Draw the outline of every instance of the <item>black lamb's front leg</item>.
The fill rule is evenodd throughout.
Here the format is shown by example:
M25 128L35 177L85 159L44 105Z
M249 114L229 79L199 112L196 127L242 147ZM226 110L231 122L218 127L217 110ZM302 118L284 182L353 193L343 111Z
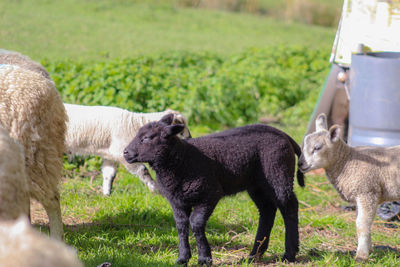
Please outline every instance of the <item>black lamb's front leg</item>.
M176 264L187 264L190 258L191 258L191 254L189 242L188 238L189 232L189 217L191 209L189 208L183 208L177 207L175 206L171 203L173 210L176 227L178 232L179 244L179 255Z
M213 204L209 203L195 206L190 217L190 224L193 232L195 236L198 249L198 265L212 265L212 260L211 249L207 240L205 233L205 229L208 218L210 217L217 203Z

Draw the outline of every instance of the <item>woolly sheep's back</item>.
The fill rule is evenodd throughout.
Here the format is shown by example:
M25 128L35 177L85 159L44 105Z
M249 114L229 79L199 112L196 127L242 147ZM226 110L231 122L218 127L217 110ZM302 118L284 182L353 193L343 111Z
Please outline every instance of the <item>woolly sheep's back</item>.
M21 146L16 141L12 139L4 128L0 127L0 219L17 219L22 214L28 215L29 211L29 188L28 179L25 170L25 164L23 151Z
M66 144L68 152L81 155L90 155L92 154L97 155L97 148L108 148L111 143L111 131L115 126L106 127L118 118L120 113L119 109L113 108L108 109L107 107L99 106L87 106L63 103L67 112L69 120L66 138Z
M17 140L22 145L25 154L26 168L28 176L31 182L30 187L31 198L32 197L43 203L48 198L53 197L58 198L58 184L61 177L62 161L67 118L61 98L52 81L35 72L30 71L16 66L4 65L0 65L0 123L10 132L10 136ZM48 194L54 192L54 196Z
M122 108L107 106L89 106L64 103L69 119L66 142L68 152L81 155L98 155L111 160L119 160L122 156L122 150L135 136L139 129L145 124L149 122L158 120L168 113L178 114L178 112L170 110L162 112L147 113L131 112ZM110 154L114 155L112 158Z
M36 72L44 76L45 78L50 79L50 75L49 74L43 66L29 58L30 57L21 54L17 52L0 49L0 64L4 64L15 65L20 67L26 69Z
M19 220L8 222L0 221L0 266L25 267L27 266L32 267L83 267L83 264L79 260L74 249L57 240L51 239L38 232L29 225L28 221L24 218L17 219Z

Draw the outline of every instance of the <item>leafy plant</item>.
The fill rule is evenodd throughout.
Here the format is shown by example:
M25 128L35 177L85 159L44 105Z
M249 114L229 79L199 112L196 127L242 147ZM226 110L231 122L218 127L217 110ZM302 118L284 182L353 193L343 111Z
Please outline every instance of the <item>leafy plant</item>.
M292 108L312 94L317 94L328 67L327 55L325 51L313 50L302 47L269 47L262 49L248 49L241 53L231 56L223 57L208 53L194 53L184 52L155 56L140 56L133 58L112 60L87 64L70 61L51 62L47 61L42 62L51 74L65 102L93 105L111 105L139 112L159 111L168 108L179 110L185 114L192 125L206 125L215 130L222 127L232 127L257 122L261 116L270 115L276 116L286 110ZM306 114L299 113L304 118Z

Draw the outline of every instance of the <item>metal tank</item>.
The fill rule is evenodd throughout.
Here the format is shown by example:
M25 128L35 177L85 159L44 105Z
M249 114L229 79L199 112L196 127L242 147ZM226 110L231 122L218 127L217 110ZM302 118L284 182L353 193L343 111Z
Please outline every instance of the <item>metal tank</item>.
M349 134L348 143L352 146L374 145L379 146L389 146L400 145L400 52L381 52L377 53L356 54L352 55L352 59L350 71L350 99L349 122Z

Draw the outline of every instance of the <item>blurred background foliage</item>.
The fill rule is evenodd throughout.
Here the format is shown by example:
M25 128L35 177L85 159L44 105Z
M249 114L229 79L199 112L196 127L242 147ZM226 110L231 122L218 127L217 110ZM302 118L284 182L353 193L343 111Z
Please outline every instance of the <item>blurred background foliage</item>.
M274 117L276 121L282 118L281 112L295 107L303 112L292 113L291 122L306 120L312 106L300 106L301 102L306 100L310 94L317 94L328 67L327 53L319 50L310 50L304 47L271 47L262 49L250 49L228 57L222 57L209 53L176 53L160 56L143 56L130 59L115 59L92 64L78 63L71 61L46 61L42 62L51 74L65 102L89 105L110 105L140 112L152 112L169 108L181 111L185 114L191 125L201 125L210 127L208 131L258 122L266 117Z

